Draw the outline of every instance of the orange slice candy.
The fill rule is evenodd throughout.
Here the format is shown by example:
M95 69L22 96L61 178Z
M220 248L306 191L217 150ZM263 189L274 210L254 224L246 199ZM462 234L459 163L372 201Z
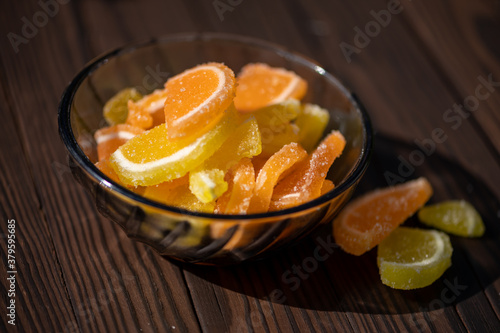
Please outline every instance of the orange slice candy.
M225 65L218 63L208 63L199 65L173 77L168 80L165 85L167 96L164 107L165 120L168 130L168 138L172 140L191 135L199 136L200 133L205 132L214 126L221 118L226 109L229 107L233 100L235 92L235 80L233 71Z
M281 149L270 157L259 172L256 181L254 195L251 200L249 211L249 213L260 213L268 211L274 187L278 183L279 177L296 163L306 158L307 153L298 143L290 143L281 148Z
M135 136L144 132L145 131L141 128L125 124L119 124L112 126L103 128L96 131L94 135L97 145L98 160L101 161L108 158L115 151L122 145Z
M282 68L274 68L262 63L252 63L243 67L237 78L238 84L234 101L237 110L244 112L250 112L254 110L274 104L280 103L290 98L294 98L300 100L305 94L307 90L307 82L291 71L286 70Z
M334 237L336 242L344 251L356 255L360 255L368 251L376 246L401 224L427 202L433 192L430 183L424 178L421 178L391 187L375 190L364 195L349 203L334 221Z
M321 194L323 184L329 169L337 157L341 155L346 143L343 135L337 131L332 131L320 144L306 160L297 165L293 172L281 181L275 188L272 197L272 201L269 210L272 211L289 208L289 207L296 206L319 197Z

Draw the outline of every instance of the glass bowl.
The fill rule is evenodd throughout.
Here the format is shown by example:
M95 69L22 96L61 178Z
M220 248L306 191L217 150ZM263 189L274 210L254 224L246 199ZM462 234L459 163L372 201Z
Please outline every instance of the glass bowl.
M69 164L74 178L90 192L101 214L120 225L130 238L146 243L163 255L186 262L220 265L234 264L252 258L258 258L272 251L294 243L319 225L330 222L348 200L366 170L371 149L372 135L369 118L357 98L344 87L338 80L311 60L276 45L251 38L225 34L204 33L177 35L154 39L146 42L117 49L94 60L73 79L65 91L60 102L58 119L60 135L69 153ZM198 64L212 61L223 62L237 74L242 66L251 62L260 62L294 71L308 82L309 88L303 101L317 104L329 110L331 115L326 134L333 129L339 129L346 138L347 144L341 157L335 161L327 177L337 185L334 189L318 198L299 206L280 211L247 215L224 215L194 212L166 205L149 200L119 185L100 172L94 165L97 159L96 144L93 135L96 130L106 125L102 113L103 104L120 89L134 87L144 94L161 87L168 78Z

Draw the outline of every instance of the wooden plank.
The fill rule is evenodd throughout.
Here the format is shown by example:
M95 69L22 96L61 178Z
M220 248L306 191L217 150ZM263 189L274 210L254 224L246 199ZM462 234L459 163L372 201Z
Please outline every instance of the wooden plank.
M498 61L500 54L495 41L496 37L500 33L498 5L495 1L486 0L472 3L467 1L443 1L424 5L420 2L416 2L405 11L406 21L406 28L418 35L435 63L436 71L440 71L440 75L447 80L448 84L458 97L468 98L465 104L470 103L471 110L464 109L467 121L477 122L477 126L483 130L490 140L498 156L500 149L499 137L500 121L500 114L496 111L500 101L500 66ZM419 19L425 16L425 20ZM478 77L482 78L478 83Z
M329 284L325 284L325 274L324 267L317 267L312 273L302 272L306 278L302 280L294 273L305 259L309 262L317 245L309 241L305 253L312 255L305 256L301 251L294 250L288 251L276 258L226 268L186 267L186 278L191 290L198 290L199 294L208 298L208 294L201 290L212 290L210 294L215 293L215 297L203 300L193 295L193 301L201 307L204 302L217 300L216 304L203 308L210 319L205 322L213 323L203 328L209 331L214 328L232 331L245 331L249 330L270 332L289 331L311 331L352 330L345 314L337 312L329 312L333 308L338 309L338 297L335 291ZM297 260L290 261L289 257L297 257Z
M426 51L413 33L404 28L405 11L397 15L393 15L390 24L369 40L369 44L351 56L349 64L340 47L341 42L355 45L356 32L354 28L364 29L368 23L376 20L369 12L387 9L387 5L384 1L369 3L355 0L345 4L327 2L319 4L303 1L295 2L297 9L293 12L296 29L293 33L305 40L316 40L308 43L315 45L314 52L310 51L306 54L316 59L335 74L348 83L363 101L371 116L376 130L410 141L432 139L432 133L437 127L445 130L446 142L436 144L436 151L452 156L462 164L471 169L485 181L498 183L500 165L495 152L491 150L491 138L486 138L473 122L464 121L456 128L455 123L446 118L447 111L457 103L461 103L470 92L463 96L456 96L455 92L436 70ZM314 17L328 26L329 33L322 36L315 36L308 27L308 17ZM493 188L495 194L500 197L500 190ZM483 72L477 72L473 78L475 79ZM495 100L491 98L487 101L492 104ZM406 9L413 3L405 3Z
M323 229L296 247L266 260L228 268L208 268L174 263L158 256L145 246L129 240L119 228L99 216L92 201L72 179L67 171L64 150L59 143L54 116L59 96L66 83L83 64L100 53L129 41L177 31L216 31L246 34L284 44L317 60L349 83L365 101L378 130L407 141L429 138L436 126L445 127L443 112L470 94L479 71L467 69L467 75L452 77L442 55L428 50L430 38L414 20L410 26L405 20L414 14L398 15L349 65L338 47L341 41L352 42L356 25L362 26L373 19L369 11L383 9L387 4L381 1L369 3L357 0L346 3L292 1L233 2L232 10L226 11L222 21L212 2L189 4L181 1L114 2L71 2L61 7L59 12L27 45L21 45L19 54L13 53L7 39L0 40L0 62L5 67L3 85L11 100L12 114L16 115L18 138L5 146L17 151L20 141L28 157L24 163L33 168L28 207L17 197L6 202L23 214L21 218L35 224L37 216L45 216L45 236L36 240L37 248L27 247L26 262L36 262L38 247L49 263L54 252L58 259L61 273L42 281L23 282L28 295L40 295L64 283L68 296L55 293L52 299L67 315L49 317L44 330L69 329L76 324L81 331L266 331L414 331L427 330L440 331L491 330L497 328L499 279L497 218L495 212L499 189L492 193L473 176L474 192L468 192L458 173L450 174L444 167L442 183L453 184L450 191L443 185L438 186L443 199L459 194L472 199L474 193L486 202L475 201L493 233L479 243L474 240L453 240L459 250L454 267L434 286L415 292L393 291L380 284L373 252L361 258L354 258L336 249L310 272L304 272L304 265L310 264L316 247L331 232ZM464 121L459 130L447 130L448 140L436 147L493 184L498 183L498 165L493 140L498 133L495 114L483 119L477 111L477 122ZM5 8L12 16L0 24L1 31L20 31L22 15L29 17L39 9L37 3L10 2ZM440 299L446 283L458 276L468 288L455 302L431 309L432 302ZM389 167L379 157L359 190L386 185L383 174ZM455 37L445 54L450 57L460 41ZM447 14L442 7L438 7L432 24ZM486 104L493 110L499 105L493 94ZM496 66L481 53L480 58L492 71ZM33 305L28 312L36 319L40 314ZM413 147L399 151L407 159ZM426 170L440 184L440 175ZM434 152L427 160L442 157ZM393 153L392 168L399 153ZM48 272L43 262L38 270ZM27 176L26 167L19 175ZM486 137L479 130L487 128ZM461 20L462 11L454 19ZM34 271L27 264L23 269Z
M18 54L10 51L1 54L1 61L5 69L5 86L8 91L19 92L12 96L12 113L19 115L18 127L30 165L34 165L32 177L40 197L40 206L49 223L49 229L54 241L46 241L47 252L53 242L53 252L57 254L62 272L64 283L54 286L58 279L47 279L45 283L54 287L66 286L70 302L61 313L73 313L73 319L64 320L64 315L55 318L65 322L53 324L44 331L59 328L66 329L68 325L76 325L80 331L173 331L177 329L196 332L199 326L179 267L167 261L152 255L151 250L128 239L118 227L98 215L94 203L71 177L66 164L66 155L58 137L57 125L54 120L60 95L67 82L85 62L95 55L85 50L85 38L79 33L88 28L80 26L80 3L70 3L63 8ZM9 11L14 19L28 12L37 12L36 2L27 8L11 3ZM43 286L39 282L26 285L28 295L36 295L36 289ZM59 29L68 21L73 22L65 28L67 34L59 34ZM41 315L39 311L33 310L32 316ZM91 13L94 8L90 6L84 12ZM22 209L25 205L18 203L18 209ZM109 35L110 44L115 36ZM84 13L84 17L93 17Z
M0 144L0 191L0 214L2 222L0 226L2 262L4 266L0 273L3 307L0 323L0 331L6 332L16 328L20 331L31 331L38 330L49 331L53 329L62 330L66 327L66 323L72 323L76 320L66 293L66 288L62 275L62 269L54 252L54 247L48 227L48 220L41 209L40 194L33 184L32 173L32 166L25 154L25 143L22 139L22 131L18 124L19 120L5 94L5 76L0 73L0 107L2 119L0 126L2 137ZM10 233L7 228L10 220L14 220L14 232ZM52 310L43 314L38 310L42 308L49 308ZM11 310L6 308L14 301L15 308ZM8 253L9 245L13 245L14 253ZM15 241L9 243L8 238ZM14 264L10 268L7 264Z

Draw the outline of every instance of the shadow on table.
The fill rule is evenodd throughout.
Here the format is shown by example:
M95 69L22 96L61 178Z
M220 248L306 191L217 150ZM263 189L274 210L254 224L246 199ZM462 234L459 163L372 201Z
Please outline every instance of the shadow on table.
M361 193L377 187L387 186L386 176L391 174L407 180L426 175L434 188L434 195L430 203L453 199L463 199L469 201L478 209L486 224L487 232L481 239L473 239L451 236L454 249L451 268L439 279L429 287L411 291L395 290L383 285L380 281L376 260L376 249L358 257L345 253L332 241L331 224L321 228L295 246L276 253L269 258L228 267L216 267L179 264L186 272L220 287L222 293L235 293L271 302L273 306L281 304L291 307L342 312L389 314L427 312L443 308L455 311L453 307L490 287L489 293L494 293L491 285L500 275L500 264L494 259L500 257L500 237L498 218L500 205L486 185L455 163L434 152L424 155L425 161L418 166L410 163L416 161L418 148L383 137L376 137L375 153L370 167L357 192ZM408 226L426 228L413 217L404 223ZM402 161L408 161L408 172L403 172Z

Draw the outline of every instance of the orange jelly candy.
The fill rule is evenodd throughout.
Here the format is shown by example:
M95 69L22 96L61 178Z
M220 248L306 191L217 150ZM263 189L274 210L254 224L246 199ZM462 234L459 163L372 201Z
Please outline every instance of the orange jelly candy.
M167 97L167 91L164 89L157 89L152 93L135 102L131 100L128 103L128 109L129 109L126 123L129 124L146 129L151 128L165 122L164 109L164 104Z
M237 78L238 84L234 101L236 108L240 111L245 112L249 112L271 105L283 102L287 99L292 98L300 100L305 94L307 90L307 82L291 71L286 70L282 68L274 68L262 63L252 63L243 67Z
M334 237L337 244L345 251L354 255L360 255L368 251L376 246L409 217L425 204L431 196L433 191L429 182L424 178L420 178L402 184L369 192L349 203L334 221L333 225L334 229Z
M231 169L226 175L226 180L228 183L228 190L217 200L214 212L221 214L245 214L249 208L255 185L255 172L251 160L248 158L242 158L240 162Z
M101 161L108 158L115 151L122 145L135 136L144 132L145 131L141 128L125 124L119 124L112 126L103 128L96 131L94 135L97 145L98 160Z
M307 153L298 143L290 143L282 148L268 159L267 161L259 172L256 181L254 195L251 200L249 211L249 213L260 213L268 211L274 187L278 183L279 177L296 163L306 158Z
M229 107L233 100L235 92L235 80L233 71L225 65L218 63L209 63L196 66L177 75L169 79L165 85L167 96L164 107L165 120L168 128L168 138L172 140L192 135L197 136L201 133L205 132L215 125L221 118L223 114Z
M151 115L144 109L131 100L128 100L128 113L127 118L125 123L130 125L144 129L148 129L152 128L153 124L153 119Z
M330 180L329 179L325 179L323 182L321 189L321 195L322 195L334 189L335 187L334 183Z
M284 209L301 204L314 199L320 196L322 187L327 174L330 167L338 156L340 156L345 146L345 139L339 131L334 131L327 136L307 159L303 161L286 177L275 187L272 197L272 201L269 210L272 211Z
M118 184L122 184L121 183L118 176L114 170L111 166L108 159L103 159L94 164L99 170L112 180L118 183Z

